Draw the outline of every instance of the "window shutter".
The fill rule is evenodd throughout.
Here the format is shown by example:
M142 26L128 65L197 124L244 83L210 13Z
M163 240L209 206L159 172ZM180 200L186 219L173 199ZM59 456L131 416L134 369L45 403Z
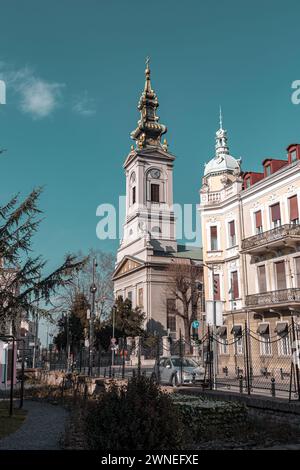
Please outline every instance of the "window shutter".
M290 198L289 199L290 218L290 221L293 221L298 219L299 218L298 205L297 195L295 195Z
M276 268L277 286L278 289L286 289L286 282L285 267L285 263L284 261L280 261L282 262L275 263Z
M271 205L271 210L272 222L277 221L281 219L280 212L280 204L278 203L272 206Z
M295 265L296 283L297 287L300 287L300 257L296 257L295 260Z
M257 211L255 214L255 218L256 228L258 228L262 227L262 215L261 211Z
M236 222L232 221L230 223L229 221L230 236L233 237L235 236L235 223Z
M232 272L231 276L231 280L232 286L231 286L233 297L233 299L237 299L239 297L239 293L238 278L237 271L233 272Z

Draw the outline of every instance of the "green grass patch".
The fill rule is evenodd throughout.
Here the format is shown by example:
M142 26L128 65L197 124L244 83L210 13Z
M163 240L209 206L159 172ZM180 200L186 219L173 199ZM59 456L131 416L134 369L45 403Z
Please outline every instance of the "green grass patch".
M14 408L12 416L9 416L9 401L0 401L0 439L14 432L21 426L24 421L26 417L27 412L26 411Z

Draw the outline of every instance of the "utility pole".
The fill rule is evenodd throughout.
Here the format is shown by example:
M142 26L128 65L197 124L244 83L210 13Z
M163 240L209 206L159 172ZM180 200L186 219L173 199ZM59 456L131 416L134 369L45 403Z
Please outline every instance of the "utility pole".
M97 266L96 259L95 257L93 260L92 282L92 283L90 287L90 291L92 298L91 307L91 311L89 329L89 369L88 373L91 377L92 374L93 364L93 355L94 333L94 329L95 307L95 296L97 289L97 287L95 283L95 271Z

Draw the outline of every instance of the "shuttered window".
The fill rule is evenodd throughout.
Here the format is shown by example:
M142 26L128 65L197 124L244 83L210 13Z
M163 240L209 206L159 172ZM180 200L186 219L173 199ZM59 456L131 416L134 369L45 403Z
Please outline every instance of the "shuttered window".
M151 202L154 202L158 203L159 201L159 185L157 184L151 184Z
M280 205L279 203L278 203L271 206L271 216L273 224L274 227L279 226L281 223Z
M236 243L235 223L235 222L236 221L230 221L229 224L229 232L230 242L230 246L234 246Z
M296 257L295 260L295 283L297 287L300 287L300 257Z
M266 272L265 265L261 265L263 266L258 266L257 271L258 269L258 282L259 292L262 293L267 291L266 276Z
M232 299L236 299L239 298L239 290L238 279L238 275L237 271L235 271L231 273L231 285L232 295Z
M261 233L262 231L262 213L261 211L257 211L256 213L255 211L255 219L256 233Z
M295 195L289 198L289 205L290 221L293 223L298 223L299 221L298 202L297 195Z
M277 282L277 290L286 289L286 282L285 267L285 263L286 262L283 261L275 263L276 276Z
M218 248L217 230L217 226L211 226L210 228L211 246L211 251L217 250Z

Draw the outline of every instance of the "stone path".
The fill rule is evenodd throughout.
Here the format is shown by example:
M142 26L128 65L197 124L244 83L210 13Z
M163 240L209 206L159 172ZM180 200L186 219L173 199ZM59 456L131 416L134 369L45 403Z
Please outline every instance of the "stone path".
M24 401L24 409L28 411L27 416L22 426L14 433L0 440L0 450L54 450L59 449L59 440L65 428L65 423L68 413L64 408L46 403L30 401Z

